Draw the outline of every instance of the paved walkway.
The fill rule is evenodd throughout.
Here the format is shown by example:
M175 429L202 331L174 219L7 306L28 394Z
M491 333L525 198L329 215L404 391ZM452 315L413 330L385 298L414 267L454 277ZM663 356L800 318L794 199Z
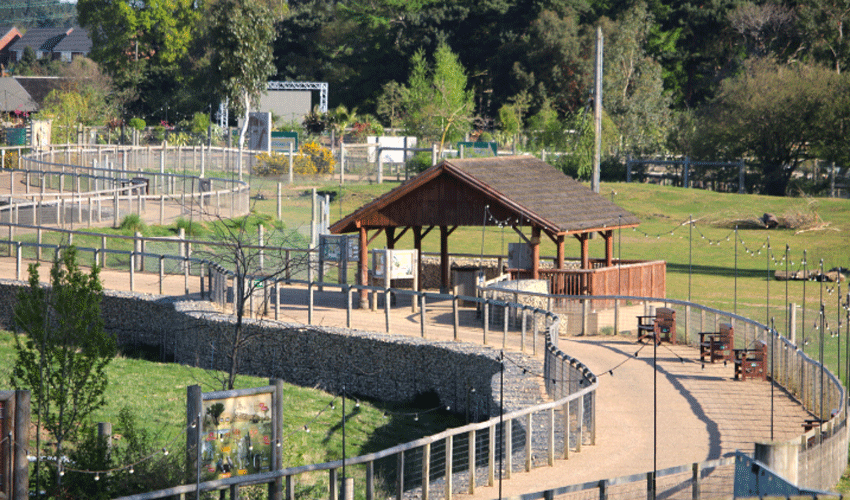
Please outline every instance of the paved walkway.
M572 453L569 460L558 460L554 467L541 467L527 473L516 473L502 484L504 497L573 484L650 471L656 455L658 469L718 458L736 450L751 452L756 441L786 440L800 435L802 421L810 415L778 388L773 396L774 410L771 434L771 384L767 382L732 380L732 367L718 364L702 367L695 349L687 346L659 347L657 353L657 407L654 403L654 378L652 345L639 351L633 337L563 337L559 342L563 351L586 364L599 378L596 445L583 447L582 453ZM132 288L139 293L198 296L201 286L197 277L186 282L182 276L167 276L162 282L156 274L136 273ZM313 324L346 327L345 299L338 291L316 294ZM447 302L428 303L426 339L453 340L451 303ZM284 307L279 311L279 320L307 323L307 292L301 287L287 287L282 290ZM397 334L421 335L419 316L408 307L400 306L391 309L390 329ZM497 329L486 338L488 346L533 354L534 343L529 332L524 342L519 333L511 332L506 337ZM473 310L461 310L458 340L480 344L484 341L483 331ZM352 322L352 328L385 332L386 320L383 309L376 312L356 310ZM105 269L100 273L104 287L111 290L130 291L128 272ZM16 270L14 258L0 258L0 278L16 279ZM459 494L472 500L489 500L498 496L497 488L485 487L472 496ZM537 339L537 356L542 356L542 341ZM169 210L168 219L178 216L177 210ZM21 279L26 280L26 266L24 262ZM42 276L47 276L47 263L42 270ZM657 439L653 428L657 421Z
M557 461L555 466L538 468L529 473L516 473L502 484L504 497L567 485L650 471L653 467L654 416L657 415L657 465L659 469L718 458L738 450L752 453L755 442L771 440L771 384L765 381L732 381L732 366L699 364L697 350L691 347L661 345L657 351L657 408L653 404L653 349L651 345L640 349L632 337L599 336L560 338L560 346L564 352L584 362L599 378L596 446L584 446L581 453L572 453L570 459ZM779 442L800 435L802 421L810 416L800 405L777 388L774 392L773 438ZM345 298L338 290L315 294L314 324L344 327L346 323ZM453 340L451 302L428 303L426 339ZM307 293L303 287L281 287L282 307L278 317L281 321L307 323ZM392 333L421 336L419 313L413 313L408 304L391 308L390 323ZM354 310L352 328L385 332L386 318L382 307L375 311ZM482 343L483 331L472 309L461 310L459 341ZM487 344L495 349L521 350L521 334L511 331L505 338L501 330L490 331ZM129 291L128 273L106 269L101 274L105 289ZM159 294L160 284L158 275L136 273L134 287L136 292ZM184 295L185 285L183 276L170 276L162 284L165 294ZM472 500L488 500L499 496L496 487L478 488L474 496L459 494ZM14 259L0 258L0 278L15 278ZM196 277L189 280L188 292L196 298L201 284ZM529 332L524 344L526 354L532 355L533 343ZM538 340L537 357L542 356L542 340Z

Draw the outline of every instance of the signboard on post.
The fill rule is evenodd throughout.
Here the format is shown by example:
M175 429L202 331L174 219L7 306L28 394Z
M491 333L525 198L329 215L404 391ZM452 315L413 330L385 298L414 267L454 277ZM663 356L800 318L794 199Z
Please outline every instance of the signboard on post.
M343 284L347 284L348 266L349 262L359 262L359 235L340 235L320 234L319 246L320 274L319 281L323 283L324 279L325 263L330 262L339 262L339 274L338 283Z
M259 150L269 152L271 145L271 136L272 122L271 113L265 112L253 112L249 114L248 131L249 142L248 143L248 149L255 150Z
M277 131L273 131L271 134L271 150L280 153L289 153L291 144L292 151L298 151L299 143L298 134L297 132Z
M459 152L463 147L464 153L463 157L476 156L486 157L498 155L498 144L495 142L457 142L457 148Z
M417 289L418 275L418 255L416 250L405 250L383 249L373 251L373 276L376 280L380 279L384 280L385 288L391 288L391 280L396 279L413 279L414 285L414 289Z
M187 404L187 425L194 429L200 417L200 427L196 434L190 433L187 443L187 453L198 453L193 459L197 467L198 480L203 481L272 471L280 468L280 449L279 444L282 420L282 384L249 389L201 393L199 386L190 386ZM196 439L200 439L200 453L195 451Z

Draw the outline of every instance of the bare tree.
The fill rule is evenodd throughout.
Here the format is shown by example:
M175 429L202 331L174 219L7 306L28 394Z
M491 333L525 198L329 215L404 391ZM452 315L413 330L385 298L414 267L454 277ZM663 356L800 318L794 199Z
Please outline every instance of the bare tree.
M792 29L796 18L793 11L786 6L770 3L758 4L747 2L737 7L728 14L731 27L748 43L750 49L755 56L760 57L767 55L769 47L777 40Z
M261 317L268 306L267 302L272 295L267 290L278 279L290 273L294 274L305 270L309 262L306 250L308 241L295 229L287 229L278 221L254 214L253 209L250 214L239 218L228 219L200 210L201 218L208 221L214 235L212 239L216 244L194 250L194 254L233 273L232 297L235 309L235 321L224 337L224 345L219 344L216 350L223 353L227 361L227 368L224 375L218 379L224 389L232 389L241 368L241 359L246 348L266 334L260 329L245 329L245 314ZM251 309L252 299L266 289L262 299ZM302 249L306 251L287 253L285 249ZM199 211L197 206L193 209Z

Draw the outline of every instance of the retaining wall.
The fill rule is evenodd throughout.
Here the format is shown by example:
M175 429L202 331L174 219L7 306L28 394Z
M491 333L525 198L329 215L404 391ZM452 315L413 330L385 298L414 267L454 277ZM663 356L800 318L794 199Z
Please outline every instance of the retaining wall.
M323 388L337 393L345 383L348 393L384 401L408 401L415 395L434 391L439 397L440 403L458 412L466 410L476 419L485 419L497 414L500 364L497 351L471 344L429 341L415 337L245 319L242 334L255 337L240 353L240 373L280 379L297 385ZM219 313L211 303L204 301L185 301L145 294L105 291L102 303L102 313L107 330L116 334L120 347L144 347L159 352L166 359L201 368L225 370L229 364L226 332L235 327L231 316ZM506 410L520 409L544 401L538 384L532 377L523 376L518 364L506 363ZM24 282L0 280L0 327L13 330L12 314L17 292ZM521 364L542 373L542 363L527 357Z

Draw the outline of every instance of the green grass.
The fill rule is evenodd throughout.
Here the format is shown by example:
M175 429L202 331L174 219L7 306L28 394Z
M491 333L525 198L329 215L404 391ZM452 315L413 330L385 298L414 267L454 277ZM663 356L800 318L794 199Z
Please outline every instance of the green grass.
M201 385L204 392L220 390L216 377L222 375L182 365L152 362L118 356L108 365L107 375L110 382L106 394L106 405L91 416L89 424L100 422L116 422L119 409L127 407L135 417L140 427L153 437L157 446L179 451L185 447L186 403L187 385ZM308 388L284 384L283 465L288 467L342 459L342 406L339 397L315 388ZM363 401L355 408L356 398L349 397L347 402L346 455L352 457L384 449L463 424L456 417L444 411L436 411L409 403L377 403ZM0 379L6 383L10 378L15 357L14 334L0 330ZM268 379L239 375L236 381L236 389L267 385ZM311 479L301 479L300 489L324 482L325 475L317 475ZM354 474L366 474L356 469Z

